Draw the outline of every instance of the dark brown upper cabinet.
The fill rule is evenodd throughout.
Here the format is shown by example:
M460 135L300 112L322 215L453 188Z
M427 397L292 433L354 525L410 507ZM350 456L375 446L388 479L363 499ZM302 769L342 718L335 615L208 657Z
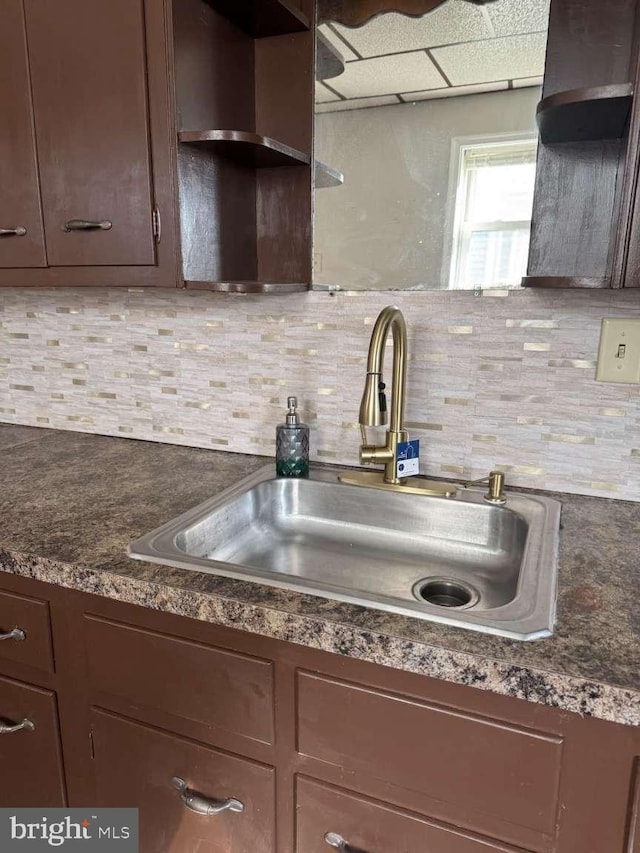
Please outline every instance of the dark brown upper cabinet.
M640 286L640 237L635 209L640 203L636 197L639 160L640 113L635 95L640 17L637 0L552 0L543 96L537 112L540 135L528 273L523 282L527 287L573 288Z
M164 3L137 0L0 0L0 68L0 101L4 123L0 137L2 196L0 200L0 227L16 228L19 233L0 236L0 286L150 285L176 286L177 274L170 143L170 93L166 62ZM162 240L159 244L157 207L164 214Z
M312 261L312 200L313 80L315 10L312 0L89 0L0 0L0 107L4 119L0 143L0 230L0 282L0 286L177 286L247 292L305 290L310 285Z
M2 119L0 136L0 267L46 267L46 262L35 144L24 12L22 0L0 0L0 115Z
M82 0L25 0L32 87L48 264L55 267L88 266L151 266L156 263L152 218L151 166L148 139L144 12L141 0L112 0L108 3Z

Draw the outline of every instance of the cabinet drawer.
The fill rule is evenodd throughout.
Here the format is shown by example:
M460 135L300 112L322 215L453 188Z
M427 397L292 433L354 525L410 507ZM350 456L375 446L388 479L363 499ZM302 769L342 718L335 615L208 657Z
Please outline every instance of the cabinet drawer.
M3 591L0 594L0 635L8 635L15 629L20 629L24 634L24 639L10 637L0 641L0 668L2 658L31 666L52 673L54 668L49 609L47 602Z
M333 834L334 844L339 844L339 839L344 839L348 849L364 853L426 853L432 851L439 853L522 853L522 848L516 848L483 838L476 837L456 828L439 825L417 816L368 799L300 777L296 785L296 806L297 822L296 853L328 853L332 846L325 837L329 833Z
M85 616L85 640L88 662L88 677L93 683L96 693L124 698L132 703L181 718L186 721L207 726L209 734L229 732L269 744L273 743L273 666L271 662L206 645L108 621L98 617Z
M270 767L214 750L179 737L117 716L94 708L92 718L97 804L103 807L134 807L140 810L140 853L183 853L196 850L201 853L273 853L275 846L275 771ZM184 780L190 790L219 806L231 798L242 804L242 811L224 810L217 814L198 814L188 808L173 783L174 777Z
M541 846L554 834L563 741L555 735L535 731L422 701L306 673L298 673L298 753L344 768L354 780L353 786L368 792L372 779L379 789L385 784L384 799L473 830L527 847L536 838Z
M0 677L0 723L4 726L15 726L27 721L24 727L16 731L0 733L0 804L4 807L56 807L65 805L65 793L62 770L56 700L53 692Z

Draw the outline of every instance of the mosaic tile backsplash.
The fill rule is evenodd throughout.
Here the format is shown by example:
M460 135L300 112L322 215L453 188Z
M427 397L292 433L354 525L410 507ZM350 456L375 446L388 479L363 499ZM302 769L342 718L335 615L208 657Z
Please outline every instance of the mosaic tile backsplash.
M421 439L423 474L457 478L478 478L496 466L507 472L507 482L517 485L640 501L640 387L594 382L601 319L606 316L640 316L640 292L563 292L495 291L478 297L469 292L313 293L279 297L133 290L6 290L0 293L0 421L274 456L276 424L283 419L287 395L297 395L303 419L312 427L312 459L357 465L360 434L356 421L372 324L380 309L394 302L404 311L409 331L407 424L412 437Z

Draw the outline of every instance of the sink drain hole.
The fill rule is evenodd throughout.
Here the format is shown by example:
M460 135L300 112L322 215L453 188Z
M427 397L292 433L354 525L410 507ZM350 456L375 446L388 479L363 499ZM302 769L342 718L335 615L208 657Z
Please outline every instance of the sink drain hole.
M445 578L432 578L419 581L413 586L413 594L417 599L436 606L459 609L473 607L479 600L479 595L473 587L455 579Z

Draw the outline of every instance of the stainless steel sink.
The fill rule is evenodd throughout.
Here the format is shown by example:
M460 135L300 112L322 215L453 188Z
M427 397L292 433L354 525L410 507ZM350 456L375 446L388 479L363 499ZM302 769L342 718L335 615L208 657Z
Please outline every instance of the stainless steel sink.
M455 497L417 496L339 483L340 470L312 469L310 479L276 479L271 464L236 485L129 545L129 555L138 559L252 581L429 620L524 640L550 635L554 623L560 503L549 498L509 493L506 506L488 505L483 499L483 490L460 489Z

